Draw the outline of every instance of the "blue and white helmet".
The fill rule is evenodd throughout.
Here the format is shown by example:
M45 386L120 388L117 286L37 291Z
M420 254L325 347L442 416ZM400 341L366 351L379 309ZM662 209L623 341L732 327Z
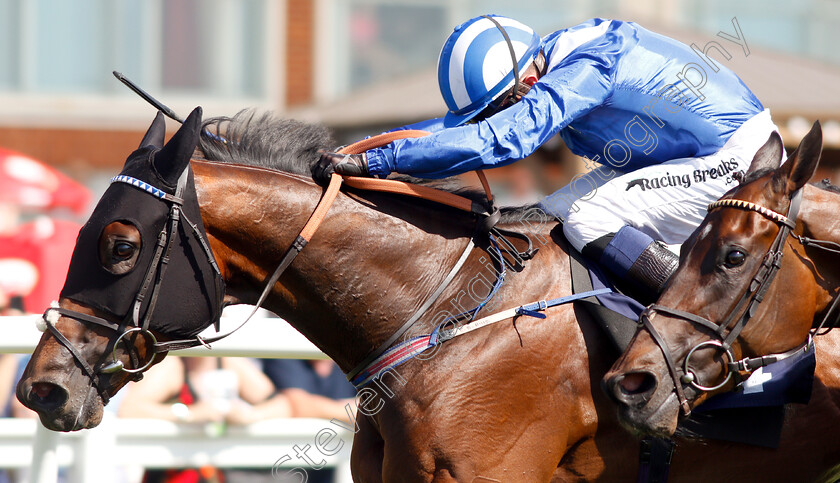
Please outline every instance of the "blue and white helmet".
M495 99L514 85L514 68L511 49L515 55L519 71L524 70L527 65L534 60L540 49L541 39L531 28L515 20L503 16L490 15L473 18L457 26L444 43L438 62L438 79L441 92L449 110L444 119L444 126L449 127L461 125L478 114ZM510 40L509 44L504 32Z

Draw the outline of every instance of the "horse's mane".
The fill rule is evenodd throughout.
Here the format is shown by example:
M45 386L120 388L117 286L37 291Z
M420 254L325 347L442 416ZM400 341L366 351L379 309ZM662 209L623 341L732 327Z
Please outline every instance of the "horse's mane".
M811 184L817 187L824 190L840 194L840 187L832 184L828 178L827 178L817 182Z
M311 177L312 169L319 159L319 151L328 151L334 149L335 144L328 129L324 125L306 123L295 120L278 118L270 112L260 112L255 109L244 109L232 117L223 116L211 118L204 121L199 147L206 160L247 165L278 170Z
M204 121L198 149L206 160L210 161L262 167L310 177L322 151L333 151L337 148L329 130L323 125L281 118L270 112L250 108L242 110L232 117L223 116L211 118ZM398 175L391 178L411 183L427 186L456 194L478 202L485 201L485 193L464 186L455 178L439 180L426 180L403 175ZM532 207L504 208L502 222L520 220L523 213Z

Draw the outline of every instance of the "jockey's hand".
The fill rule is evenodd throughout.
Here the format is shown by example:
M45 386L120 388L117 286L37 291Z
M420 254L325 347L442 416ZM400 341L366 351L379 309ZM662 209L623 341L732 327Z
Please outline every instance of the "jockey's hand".
M313 170L313 176L318 183L328 183L333 172L343 175L358 176L368 176L368 167L365 153L350 155L328 152L322 154L318 163Z

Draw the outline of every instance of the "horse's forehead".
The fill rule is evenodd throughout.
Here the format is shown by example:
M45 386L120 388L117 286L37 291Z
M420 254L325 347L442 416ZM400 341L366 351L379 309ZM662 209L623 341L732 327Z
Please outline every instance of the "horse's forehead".
M710 236L714 236L714 227L712 223L707 223L699 230L697 238L697 242L704 242L708 240Z
M726 210L706 227L713 231L706 234L708 235L715 234L719 236L752 235L752 229L756 228L755 223L759 220L750 215L754 214L747 210ZM777 210L778 201L773 195L771 175L767 175L745 185L740 186L723 198L747 201L772 210Z
M773 188L773 174L769 173L751 182L737 188L732 195L733 198L752 202L768 208L774 209L778 201L777 193Z
M761 217L753 217L754 213L745 210L729 209L718 209L708 215L706 220L700 227L693 238L692 248L699 249L703 253L711 253L714 249L728 241L737 240L741 243L746 243L750 239L754 237L762 221ZM749 190L739 190L733 193L729 198L750 201L757 204L766 203L761 190L753 188Z

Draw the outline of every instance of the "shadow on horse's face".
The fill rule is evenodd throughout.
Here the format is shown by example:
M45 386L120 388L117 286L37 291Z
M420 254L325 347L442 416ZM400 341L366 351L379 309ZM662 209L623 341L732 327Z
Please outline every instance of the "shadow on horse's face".
M812 264L801 245L782 228L793 224L782 213L795 217L788 209L791 199L813 174L818 161L821 139L817 125L789 160L779 168L776 153L781 156L781 140L772 137L756 155L749 172L753 179L723 197L752 203L726 202L713 209L692 236L684 243L680 266L658 301L642 315L642 326L625 352L603 379L604 389L617 405L620 422L632 431L669 437L675 432L681 412L686 414L713 395L733 389L738 375L727 364L745 357L754 357L783 352L806 341L817 309L818 291ZM779 246L785 261L774 275L764 278L766 255ZM767 292L755 300L760 286L767 286Z
M132 375L125 372L106 373L97 372L97 386L82 369L74 357L56 338L51 332L45 331L17 386L16 395L23 405L37 412L44 426L54 431L72 431L96 427L101 421L106 400L115 394L132 379ZM68 317L60 317L54 326L75 346L87 363L94 368L101 368L111 360L111 343L115 337L113 331L97 326L92 326ZM141 361L149 360L151 352L145 337L136 337L133 344ZM66 299L62 299L59 306L85 314L104 316ZM116 351L117 358L129 367L129 356L124 349L124 343ZM153 363L159 362L163 357L156 357Z
M77 364L73 355L50 331L46 331L22 377L17 389L17 398L27 407L38 413L45 427L55 430L70 431L95 427L101 420L105 402L100 390L105 392L105 398L110 398L132 378L125 372L110 374L97 371L98 383L94 384L89 375ZM106 226L99 239L98 254L102 267L113 273L126 273L134 269L141 247L141 237L137 228L130 224L114 221ZM60 317L54 326L78 350L90 367L97 368L109 363L111 355L110 345L114 338L113 331L95 325L89 326L72 318ZM106 318L105 314L99 313L64 298L60 303L61 307L85 314ZM134 345L141 360L147 360L146 337L135 337ZM121 343L117 350L118 358L130 368L130 358ZM77 371L65 369L77 365Z

